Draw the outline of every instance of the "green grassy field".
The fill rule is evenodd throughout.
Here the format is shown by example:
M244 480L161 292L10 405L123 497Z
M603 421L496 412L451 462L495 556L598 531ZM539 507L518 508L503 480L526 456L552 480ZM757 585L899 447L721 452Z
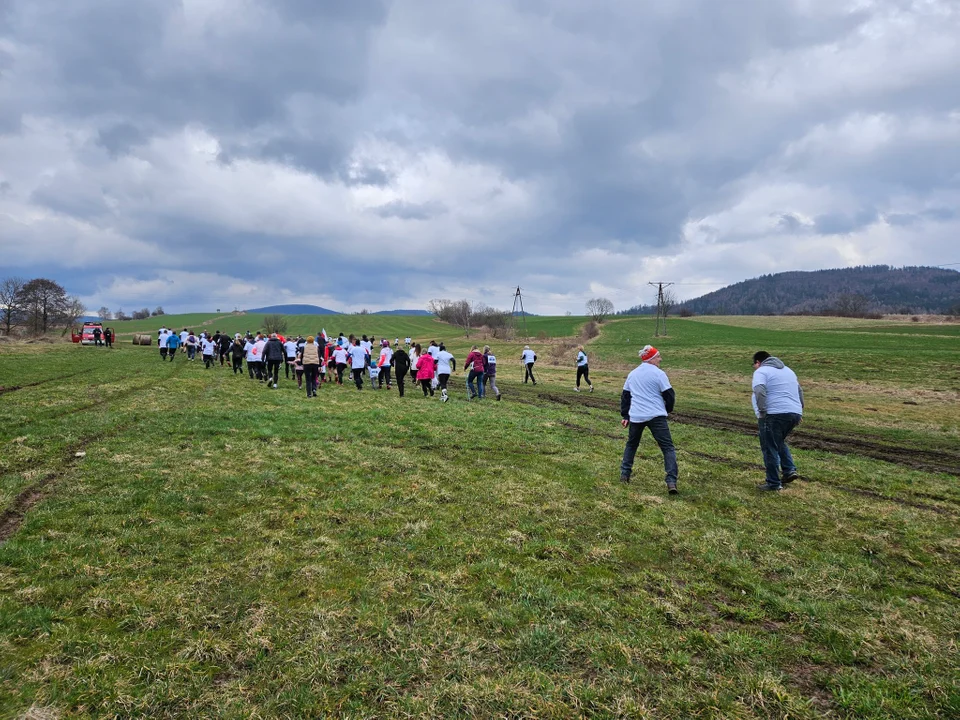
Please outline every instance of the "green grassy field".
M278 390L199 362L160 363L157 350L120 341L114 350L46 343L0 344L0 717L390 717L943 718L960 716L960 488L960 345L955 335L927 326L888 326L751 319L746 326L671 319L669 337L653 339L650 318L614 319L587 345L596 392L574 394L572 364L581 318L534 318L529 321L540 383L523 386L518 358L523 342L495 342L503 401L466 402L458 372L452 402L390 392L326 386L310 402L286 379ZM803 479L773 498L753 490L763 474L749 403L750 354L762 347L778 355L797 371L806 389L807 415L792 444ZM659 450L644 437L631 485L617 481L625 433L618 423L618 393L641 345L656 344L679 397L671 425L679 455L681 495L666 496ZM444 339L460 359L474 341L428 318L341 316L318 321L329 331ZM214 329L245 331L253 316L216 320Z

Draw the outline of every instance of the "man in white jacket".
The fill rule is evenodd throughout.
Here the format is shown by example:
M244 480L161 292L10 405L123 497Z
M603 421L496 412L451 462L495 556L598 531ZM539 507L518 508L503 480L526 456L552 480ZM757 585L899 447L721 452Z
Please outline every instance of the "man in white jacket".
M766 473L765 482L757 486L758 490L778 492L783 489L783 484L791 483L799 477L795 464L786 441L787 436L802 421L803 407L803 392L795 373L779 359L764 351L759 351L753 355L752 402L754 411L757 417L760 442Z

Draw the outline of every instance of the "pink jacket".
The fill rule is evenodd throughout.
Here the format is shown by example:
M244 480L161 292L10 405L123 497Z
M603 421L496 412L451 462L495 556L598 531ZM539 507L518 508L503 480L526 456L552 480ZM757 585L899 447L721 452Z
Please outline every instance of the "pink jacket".
M429 380L434 377L435 365L434 359L430 354L425 352L418 360L416 366L418 371L417 376L417 381L425 380Z

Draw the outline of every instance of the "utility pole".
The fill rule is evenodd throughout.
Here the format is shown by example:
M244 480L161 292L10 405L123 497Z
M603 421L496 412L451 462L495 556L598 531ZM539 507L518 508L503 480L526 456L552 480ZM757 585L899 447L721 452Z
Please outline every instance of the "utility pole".
M655 337L663 336L667 336L666 323L668 308L665 301L664 292L664 287L668 287L675 283L669 282L649 282L648 285L658 287L657 304L657 311L655 331Z
M525 312L523 307L521 290L520 286L517 286L513 300L513 306L511 314L514 323L516 322L517 312L517 308L519 308L522 319L524 332L524 337L527 337L527 330L525 318Z

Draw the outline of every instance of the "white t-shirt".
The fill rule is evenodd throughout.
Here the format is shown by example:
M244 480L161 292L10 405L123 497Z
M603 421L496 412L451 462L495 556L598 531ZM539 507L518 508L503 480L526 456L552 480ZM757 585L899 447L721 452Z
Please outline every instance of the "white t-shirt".
M577 366L580 367L588 365L588 360L587 356L583 351L579 351L577 358Z
M361 369L366 367L367 363L366 359L367 353L363 346L352 346L349 350L349 354L351 358L351 365L352 369Z
M340 364L346 364L348 355L346 349L340 346L337 346L333 354L335 363Z
M380 357L383 358L382 366L387 366L391 365L392 361L393 352L390 347L383 347L380 353Z
M167 348L167 341L169 338L169 334L165 331L161 331L159 335L159 346L163 348Z
M438 359L440 351L438 346L433 345L428 347L428 353L432 355L435 361Z
M752 387L755 388L762 384L766 386L766 414L774 414L793 413L802 414L803 410L800 400L798 379L794 372L788 367L779 368L761 365L753 374ZM755 412L759 418L755 395L752 395L752 401Z
M180 336L181 344L185 343L188 336L189 336L189 332L185 330L186 331L182 331L179 335Z
M438 353L437 358L437 374L451 374L451 363L455 358L449 351L443 350Z
M631 393L631 402L629 414L629 421L635 423L645 422L657 417L666 417L667 413L664 401L661 393L671 388L667 375L661 369L650 363L643 363L628 374L623 389Z
M524 363L533 363L536 359L536 355L534 351L530 349L525 349L522 354L522 359Z
M202 355L213 355L216 349L216 345L208 338L203 338L201 342L202 350Z
M369 366L369 377L372 379L377 379L381 369L375 366Z
M296 356L297 352L297 343L292 340L287 340L284 344L285 351L287 358L292 358Z
M370 353L372 348L372 343L369 341L365 340L361 340L360 345L367 353Z
M405 336L405 344L409 346L410 344L411 346L412 341L411 337L407 336L406 338Z

